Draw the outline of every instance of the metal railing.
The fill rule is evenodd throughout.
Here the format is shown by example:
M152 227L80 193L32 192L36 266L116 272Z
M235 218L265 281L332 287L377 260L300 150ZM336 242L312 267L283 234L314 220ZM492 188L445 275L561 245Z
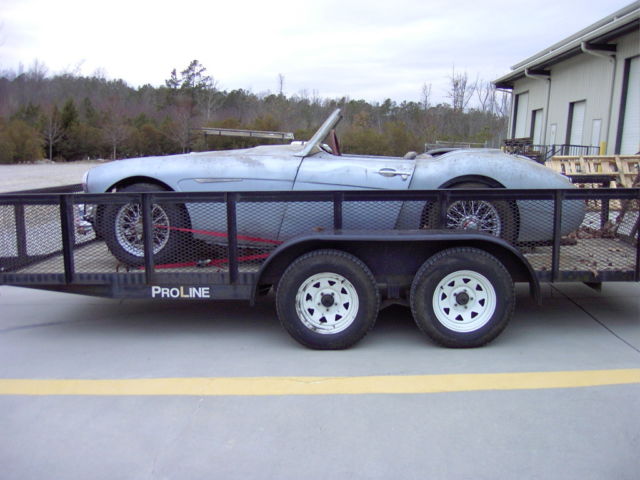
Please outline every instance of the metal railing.
M503 142L503 148L508 152L528 157L542 163L550 159L555 156L575 156L598 155L600 151L600 146L575 145L565 144L539 145L531 143L529 139L508 139Z
M16 252L0 254L0 283L20 285L45 284L57 285L72 284L82 285L88 292L119 281L124 295L128 289L152 284L227 285L228 290L220 290L226 297L246 294L237 289L250 290L250 285L257 273L243 273L239 267L242 261L238 218L246 214L239 206L304 203L311 206L320 202L327 202L333 205L328 211L333 229L340 230L354 212L344 207L355 202L369 209L378 203L401 202L407 205L428 202L438 206L439 218L433 228L443 228L446 224L446 206L463 200L501 202L511 205L537 202L553 213L553 233L545 244L529 242L515 246L531 254L531 262L544 257L544 265L534 268L541 281L640 281L640 244L638 240L639 217L637 207L639 189L511 190L484 189L480 190L288 192L168 193L67 194L55 193L42 194L0 195L0 202L8 229L5 241L8 251L14 243ZM178 271L161 270L154 260L151 215L152 205L156 203L199 204L203 207L219 204L226 205L226 231L223 249L228 266L220 273L205 273L205 269ZM98 250L93 248L103 243L97 238L88 243L80 243L75 233L76 209L82 204L120 205L137 201L143 212L144 264L125 273L117 268L111 273L77 271L77 262L86 258L94 262L98 261ZM46 218L60 232L61 240L56 249L43 255L35 255L27 249L29 231L34 235L44 232L43 215L25 216L24 209L48 205L59 213ZM572 201L585 202L589 208L584 222L573 239L561 239L561 222ZM20 272L24 266L41 264L57 255L64 261L54 270ZM621 270L616 267L614 255L622 257L632 266ZM609 207L623 213L616 218L622 219L626 231L622 233ZM531 222L535 220L521 218L519 222ZM381 211L389 210L384 206L377 205ZM15 242L8 241L10 236L15 236ZM567 249L566 255L561 255L561 249ZM562 242L573 241L572 247ZM41 235L51 235L50 229Z
M597 155L599 154L600 150L599 146L570 145L563 144L565 145L550 145L545 147L543 146L534 146L537 148L546 148L544 159L545 161L555 156L574 156Z

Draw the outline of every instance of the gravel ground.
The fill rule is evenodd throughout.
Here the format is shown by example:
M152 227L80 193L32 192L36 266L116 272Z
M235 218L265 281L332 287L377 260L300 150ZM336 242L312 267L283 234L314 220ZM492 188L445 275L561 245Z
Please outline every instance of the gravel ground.
M91 168L103 162L99 161L84 161L82 162L57 163L18 164L16 165L0 165L0 192L6 192L26 190L80 183L85 172Z

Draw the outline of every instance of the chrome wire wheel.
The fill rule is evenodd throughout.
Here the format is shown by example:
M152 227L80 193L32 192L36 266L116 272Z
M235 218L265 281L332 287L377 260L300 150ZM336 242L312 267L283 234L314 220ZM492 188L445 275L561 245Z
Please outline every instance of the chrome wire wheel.
M321 334L334 334L344 331L355 321L359 308L359 299L356 289L352 283L340 274L327 272L313 275L300 285L295 298L295 305L298 316L302 322L308 329Z
M144 247L142 209L141 204L130 203L121 207L117 213L115 220L115 230L116 238L120 246L127 252L132 255L139 257L144 257ZM154 253L158 253L168 242L170 235L170 223L168 215L163 208L158 205L154 204L151 210L151 220L153 227L152 240Z
M499 213L495 206L490 203L485 201L469 200L454 201L447 210L447 228L454 229L475 230L487 233L496 236L500 236L502 232L501 221Z
M433 293L432 304L436 318L442 325L454 332L473 332L485 326L491 319L496 308L497 298L496 292L491 282L483 275L475 271L461 270L451 273L442 279L437 285Z

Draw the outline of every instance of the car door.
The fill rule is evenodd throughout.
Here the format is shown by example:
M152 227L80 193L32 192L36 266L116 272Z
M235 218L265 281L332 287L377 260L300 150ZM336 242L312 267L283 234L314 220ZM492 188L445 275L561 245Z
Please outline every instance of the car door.
M303 159L294 183L294 190L347 190L382 189L405 190L409 187L415 166L415 160L392 157L384 157L349 155L336 156L325 152L320 152ZM402 204L399 200L392 202L344 202L343 207L343 229L394 229ZM280 233L280 238L287 238L299 233L333 228L333 207L331 202L320 202L312 204L293 203L288 206Z
M253 150L247 150L235 155L223 152L201 156L194 161L188 177L179 181L180 190L198 192L230 191L236 192L273 191L290 191L301 160L286 151L282 152L276 148L268 149L263 147L258 154ZM239 241L241 245L260 245L260 238L270 243L277 238L286 207L283 202L257 202L241 201L236 204ZM225 203L188 203L187 207L189 211L193 230L200 233L195 233L194 237L210 242L219 239L216 235L227 230L227 212Z
M336 156L325 152L321 152L314 155L304 158L295 180L294 190L338 190L369 189L388 189L403 190L408 188L415 166L415 160L392 157L349 155Z

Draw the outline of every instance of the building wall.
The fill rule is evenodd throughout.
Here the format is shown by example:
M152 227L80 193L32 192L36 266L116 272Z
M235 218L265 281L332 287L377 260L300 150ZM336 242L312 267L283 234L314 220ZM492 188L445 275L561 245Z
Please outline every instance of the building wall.
M549 69L551 73L549 99L547 112L547 86L549 80L526 78L515 81L513 90L514 100L516 95L529 92L525 131L531 135L531 115L533 110L543 109L542 119L543 123L542 140L544 144L566 144L571 102L585 101L585 117L581 145L591 145L594 125L594 120L600 119L600 136L598 140L607 142L606 153L611 155L615 153L617 135L620 116L625 59L640 55L640 32L633 32L610 42L617 44L616 58L597 56L583 53L555 65ZM512 112L510 123L510 136L514 137L514 117ZM552 125L555 125L555 142L552 136ZM628 88L640 88L639 84Z
M525 117L526 121L525 128L526 136L531 136L531 126L532 111L539 109L543 109L543 125L545 124L546 112L547 81L529 78L525 78L517 82L513 89L514 101L511 103L515 105L516 95L529 92L527 113ZM515 136L514 123L514 117L512 112L510 127L511 138Z
M617 55L616 64L615 83L612 102L612 116L608 136L607 154L613 154L616 146L616 141L617 133L620 121L620 113L622 97L622 91L625 63L626 59L640 55L640 32L635 32L620 38L617 42ZM639 84L628 88L640 88Z
M562 144L567 143L570 104L574 102L585 101L584 130L579 145L590 145L593 131L593 120L600 119L600 127L601 131L600 140L604 140L608 125L614 64L612 59L599 57L587 54L581 54L551 68L551 92L549 113L547 127L547 139L553 124L557 124L555 144Z

